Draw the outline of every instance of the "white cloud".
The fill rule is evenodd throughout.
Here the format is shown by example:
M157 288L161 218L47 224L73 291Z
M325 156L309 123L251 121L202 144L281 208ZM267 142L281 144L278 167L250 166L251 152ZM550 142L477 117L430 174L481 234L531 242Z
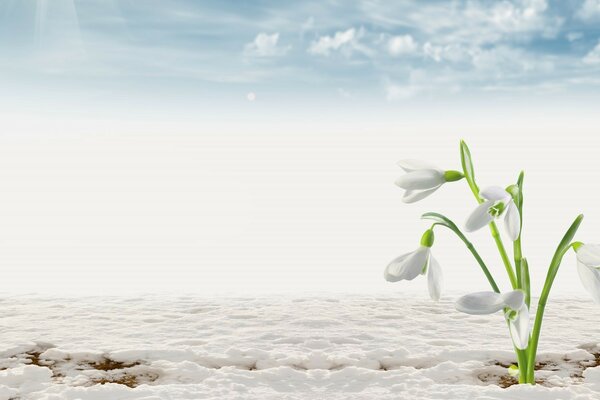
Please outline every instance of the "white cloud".
M472 51L459 44L451 44L442 46L433 44L430 42L426 42L423 46L423 52L425 56L432 59L437 62L448 61L455 63L469 61L471 58Z
M585 1L575 14L579 19L586 20L600 19L600 0L585 0Z
M285 54L290 48L290 46L282 47L278 45L279 37L279 33L268 34L266 33L259 33L252 42L245 45L244 54L248 56L267 57L279 56Z
M401 35L399 36L395 36L389 39L387 46L388 51L392 56L396 56L413 53L417 48L417 44L411 35Z
M472 62L476 70L483 71L497 78L511 75L515 73L521 73L535 70L541 68L541 64L527 54L522 50L508 46L499 46L489 49L480 49L473 54Z
M590 65L600 65L600 40L599 40L597 45L589 52L586 55L583 59L583 63Z
M543 15L548 6L545 0L529 0L521 2L521 7L512 3L506 2L499 2L492 10L490 19L496 26L504 31L524 31L539 28L543 21Z
M423 51L425 55L431 58L435 61L437 62L441 62L442 60L442 54L443 48L440 46L435 46L429 42L426 42L423 47Z
M423 2L392 2L381 0L372 0L362 3L362 11L376 22L391 29L399 26L416 28L423 34L439 43L468 43L472 45L493 44L501 41L514 39L524 41L539 35L547 38L556 37L564 23L565 18L549 12L549 8L546 0L520 0L491 2L471 1Z
M371 52L368 48L359 43L359 39L364 35L364 29L357 30L353 28L351 28L345 31L337 31L334 36L322 36L312 42L308 49L309 54L328 56L334 51L339 51L346 55L349 55L356 51L366 54L370 54Z
M582 39L584 35L580 32L569 32L566 36L566 37L569 42L573 42Z

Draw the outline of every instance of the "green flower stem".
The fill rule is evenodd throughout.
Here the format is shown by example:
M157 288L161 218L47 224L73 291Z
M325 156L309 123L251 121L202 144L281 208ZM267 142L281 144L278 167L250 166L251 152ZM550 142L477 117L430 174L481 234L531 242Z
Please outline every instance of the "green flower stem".
M528 290L528 286L529 278L525 279L523 273L522 258L523 260L521 243L523 219L523 189L524 171L521 171L518 177L516 185L512 185L507 188L507 192L511 188L515 188L509 191L513 200L517 207L520 219L519 234L517 240L513 242L513 249L518 288L524 289L527 294ZM527 285L525 285L525 280L527 281Z
M534 372L537 350L544 312L551 288L563 258L565 254L573 244L571 242L581 223L584 215L579 215L574 221L559 244L550 264L545 282L539 300L534 325L528 347L529 352L528 357L527 377L526 382L531 384L535 384Z
M512 186L518 188L516 193L512 190L509 191L518 209L520 220L519 235L516 241L513 242L513 253L514 257L517 282L517 287L521 289L525 292L525 302L529 310L530 306L530 280L527 260L523 258L521 245L522 237L523 211L523 188L524 172L521 171L517 180L517 184ZM526 383L529 375L529 349L521 350L515 348L519 362L519 383Z
M491 233L499 251L501 257L509 278L512 288L515 289L517 288L517 281L514 270L505 248L497 227L494 221L489 223Z
M462 139L460 143L461 163L465 178L470 188L478 203L482 203L483 201L479 194L479 189L475 181L474 171L471 154L466 143ZM518 287L517 279L512 266L505 249L497 227L493 220L489 225L493 237L499 251L513 289ZM514 348L518 358L519 370L519 382L523 384L529 374L527 368L528 364L527 351ZM522 187L523 173L521 173L518 180L519 188ZM523 203L519 201L519 206Z
M517 358L519 370L519 380L518 378L519 383L527 383L528 371L528 364L529 366L527 350L521 350L514 347L515 353L517 354Z
M467 240L465 236L457 232L457 235L461 238L480 266L492 288L496 293L501 293L497 285L490 272L471 242Z
M460 149L461 147L461 162L463 169L463 173L470 188L478 203L482 203L484 201L479 194L479 188L475 182L474 173L470 152L465 142L461 140ZM493 220L489 225L493 237L499 251L513 289L517 287L516 278L513 268L501 238L497 226Z
M520 236L513 244L513 249L515 265L516 274L517 288L524 289L523 283L522 270L521 266L522 258L521 241Z
M499 293L501 292L485 263L473 245L460 230L453 221L441 214L432 212L429 212L422 215L422 219L431 219L435 221L431 228L432 230L437 225L444 226L454 232L463 242L476 260L482 270L494 292Z
M531 291L530 290L530 279L528 263L526 258L521 259L521 270L522 270L521 274L522 282L521 286L525 292L525 304L526 302L528 308L530 308Z
M437 222L432 225L431 230L437 225L441 225L446 227L455 233L463 242L475 258L487 279L494 292L499 293L501 292L485 263L473 245L453 222L443 215L436 213L427 213L422 216L422 218L441 220L444 222ZM526 350L520 350L515 347L514 349L517 356L517 361L519 369L519 383L524 383L527 376L527 369L528 363Z

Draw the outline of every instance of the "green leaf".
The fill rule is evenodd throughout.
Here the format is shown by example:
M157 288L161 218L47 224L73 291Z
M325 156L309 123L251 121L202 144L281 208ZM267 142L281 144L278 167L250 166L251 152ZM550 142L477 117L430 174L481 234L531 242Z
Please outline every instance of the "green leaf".
M465 141L461 139L460 146L461 157L461 161L463 172L466 177L470 182L474 182L475 177L474 174L474 170L470 151Z
M473 193L480 203L482 200L479 196L479 189L475 181L475 177L473 164L471 154L469 149L465 141L461 140L460 144L461 162L463 170L465 177Z
M522 211L523 205L523 189L524 171L521 171L518 178L517 182L518 190L518 195L517 202L516 202L520 212Z
M528 364L527 373L527 382L534 382L534 369L539 339L545 307L555 278L561 263L563 257L571 246L571 243L583 219L583 215L579 214L565 234L558 246L550 264L546 278L539 300L533 327L529 344Z
M522 188L523 181L524 177L524 171L521 171L518 177L517 184L520 187L518 188Z
M559 268L563 257L571 246L571 243L583 219L583 214L577 215L577 217L564 235L555 252L548 270L545 283L540 296L540 300L549 295L550 290Z
M566 252L569 248L574 237L583 219L583 214L579 214L565 234L558 246L553 259L553 263L557 262L559 265L562 257ZM558 264L555 268L558 269Z

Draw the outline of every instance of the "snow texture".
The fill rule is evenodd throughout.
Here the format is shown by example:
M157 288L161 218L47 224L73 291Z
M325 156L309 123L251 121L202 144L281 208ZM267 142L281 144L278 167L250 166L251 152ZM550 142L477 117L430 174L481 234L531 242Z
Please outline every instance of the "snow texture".
M586 298L554 298L548 306L541 340L538 377L540 385L514 386L506 368L514 361L509 336L500 313L489 316L470 316L456 312L449 296L436 304L423 296L393 295L374 296L356 295L288 297L281 296L204 298L196 296L86 297L49 297L26 295L0 297L0 399L62 400L137 399L379 399L546 399L600 399L600 309Z

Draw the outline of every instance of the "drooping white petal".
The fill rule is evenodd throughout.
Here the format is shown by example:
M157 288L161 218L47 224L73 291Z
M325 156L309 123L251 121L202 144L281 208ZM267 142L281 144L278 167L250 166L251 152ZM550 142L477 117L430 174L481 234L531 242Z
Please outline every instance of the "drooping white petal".
M526 305L524 303L521 308L517 312L515 319L507 318L511 337L516 348L522 350L527 348L529 337L529 311Z
M501 297L503 301L504 305L514 310L519 310L523 306L525 298L525 293L521 290L513 290L508 292L501 294Z
M404 171L409 172L424 169L428 169L441 170L434 165L424 161L412 159L405 159L397 162L397 165L401 167Z
M409 190L405 191L404 196L403 194L402 201L405 203L413 203L423 199L427 197L433 193L441 187L441 185L438 186L431 189L418 191L419 190Z
M457 310L464 313L476 315L491 314L496 312L504 308L505 304L503 296L498 293L490 291L485 291L483 292L477 292L463 296L456 301L455 306Z
M444 183L444 175L442 171L431 169L427 169L423 170L418 170L409 172L397 179L395 183L400 187L407 190L422 190L431 189L439 186Z
M495 201L505 200L509 196L508 192L504 189L498 186L492 186L484 188L480 192L480 196L485 199Z
M465 230L469 232L475 231L485 226L490 223L493 219L489 212L489 208L494 204L494 201L488 200L478 205L468 218L465 224Z
M402 255L398 257L388 264L384 271L384 277L387 281L391 282L395 282L401 280L401 273L404 262L413 252L409 252Z
M585 289L589 292L596 303L600 303L600 271L594 268L589 267L579 261L577 264L579 277Z
M403 268L401 272L401 279L412 280L422 273L429 259L430 253L430 248L425 246L420 246L417 250L412 253L404 262Z
M518 239L520 232L520 216L519 211L515 203L511 200L507 204L505 213L504 222L505 229L510 239L514 241Z
M596 268L600 268L600 245L596 244L583 244L577 251L577 259L584 264L589 267Z
M428 270L428 289L430 297L435 301L440 300L443 281L442 269L436 259L430 254Z

